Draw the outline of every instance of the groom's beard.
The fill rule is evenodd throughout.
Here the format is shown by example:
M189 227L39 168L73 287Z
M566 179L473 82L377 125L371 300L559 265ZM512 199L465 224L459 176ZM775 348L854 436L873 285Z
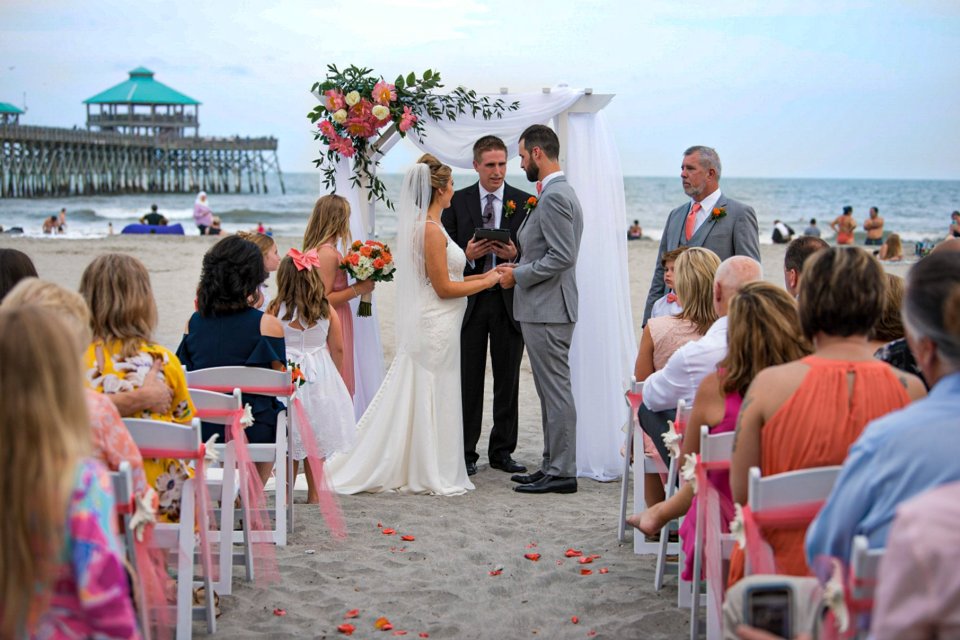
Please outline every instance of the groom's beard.
M539 180L539 167L531 157L528 163L525 172L527 179L531 182L535 182Z

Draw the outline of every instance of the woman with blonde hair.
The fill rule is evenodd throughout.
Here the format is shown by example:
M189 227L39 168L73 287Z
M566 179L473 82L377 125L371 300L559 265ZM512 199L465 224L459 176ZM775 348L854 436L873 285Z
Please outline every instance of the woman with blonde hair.
M320 263L320 270L323 286L327 299L338 314L343 346L343 364L340 371L351 397L355 395L354 346L353 317L349 301L374 290L375 284L372 280L358 281L349 286L346 272L338 268L344 255L349 249L351 240L350 221L351 210L348 201L341 196L332 194L323 196L317 200L303 237L303 251L317 250Z
M358 445L349 454L334 456L328 464L330 476L338 492L347 493L391 491L455 496L473 488L465 468L460 379L460 330L466 307L466 297L497 285L501 276L495 270L463 278L466 255L448 235L440 221L441 212L449 206L454 192L451 169L427 153L405 174L398 211L397 274L397 299L403 302L396 319L397 354L380 388L358 424Z
M143 410L129 417L145 418L187 424L194 418L195 409L190 398L183 369L176 355L151 339L157 323L157 309L146 267L136 258L122 254L107 254L98 257L86 268L81 277L80 292L91 311L93 340L84 356L88 384L95 390L105 394L134 390L140 387L157 362L161 365L158 375L171 390L174 399L165 413ZM160 502L158 516L161 522L175 522L179 520L180 498L183 482L193 474L182 461L171 459L146 459L144 465L148 484L159 494Z
M276 242L272 237L264 233L244 231L239 231L236 235L253 243L260 249L265 269L269 278L269 273L277 271L281 260ZM257 299L252 306L261 311L265 311L269 305L270 301L270 297L266 291L267 286L266 280L260 285Z
M715 253L703 247L691 247L682 252L676 259L674 267L675 292L682 309L681 314L650 318L643 331L635 365L635 376L638 381L643 381L652 373L664 367L672 354L683 345L704 335L717 318L713 302L714 277L721 261ZM663 485L656 475L648 474L645 478L645 500L647 505L656 504L664 499ZM644 449L647 456L659 456L657 445L644 433ZM636 515L631 517L631 523L638 521ZM641 409L641 415L647 413Z
M0 310L0 427L0 447L6 463L0 467L0 493L4 500L4 515L0 523L0 638L94 637L101 638L140 638L114 522L114 505L111 481L100 464L89 458L90 438L79 352L81 347L72 331L48 310L30 305L21 308Z
M127 461L131 466L134 484L134 491L141 495L148 489L141 455L114 404L104 395L87 388L85 396L90 421L92 454L111 471L118 470L121 462ZM63 288L56 284L35 278L29 278L20 282L0 304L0 309L13 309L31 305L47 310L61 319L76 339L79 346L79 353L84 353L91 342L90 312L83 298L77 293Z
M689 421L689 425L708 425L712 435L733 431L744 395L755 375L764 368L800 359L811 352L810 344L803 335L795 302L783 289L766 282L751 282L743 286L731 301L728 316L728 352L715 371L704 378L697 391ZM695 529L696 498L688 482L668 501L651 506L632 522L647 535L655 535L666 523L687 514L679 531L688 563L683 569L683 578L690 581ZM725 532L733 513L728 471L710 471L707 477L721 495L721 519ZM683 441L682 455L699 453L699 431L693 429Z
M897 233L891 233L883 244L879 250L878 258L883 261L901 261L903 258L903 250L901 238Z
M744 397L731 463L730 482L734 501L744 505L747 501L749 468L759 467L763 476L816 467L842 464L850 447L869 421L905 406L926 393L920 380L876 359L868 337L883 307L886 286L883 268L874 257L858 247L833 247L820 250L807 259L800 283L798 305L803 333L813 343L814 353L797 361L766 368L757 374ZM777 573L801 576L809 575L803 549L805 527L764 527L762 532L773 551ZM743 554L735 548L730 565L731 583L741 578L744 562Z

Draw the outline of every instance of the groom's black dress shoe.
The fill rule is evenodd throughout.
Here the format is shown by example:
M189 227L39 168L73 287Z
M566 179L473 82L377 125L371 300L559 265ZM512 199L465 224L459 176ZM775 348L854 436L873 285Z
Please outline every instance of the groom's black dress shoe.
M521 464L509 457L497 460L493 459L490 460L490 467L499 470L510 473L522 473L527 471L527 467Z
M541 479L533 483L520 485L514 487L514 491L522 493L542 494L543 493L573 493L577 492L577 479L574 477L563 477L544 475Z
M539 470L531 474L523 475L514 475L511 477L511 481L522 484L528 484L536 482L542 479L545 474Z
M466 462L466 469L468 476L472 476L476 474L478 470L475 462Z

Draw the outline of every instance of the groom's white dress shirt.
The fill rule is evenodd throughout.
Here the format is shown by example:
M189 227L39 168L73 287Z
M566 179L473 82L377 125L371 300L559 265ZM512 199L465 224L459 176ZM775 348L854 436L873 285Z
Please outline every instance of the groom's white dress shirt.
M652 411L662 411L675 408L680 398L692 403L699 385L707 375L715 370L718 363L727 355L727 317L724 316L715 321L705 335L698 340L689 342L676 351L669 359L664 368L651 374L644 382L642 391L643 403Z

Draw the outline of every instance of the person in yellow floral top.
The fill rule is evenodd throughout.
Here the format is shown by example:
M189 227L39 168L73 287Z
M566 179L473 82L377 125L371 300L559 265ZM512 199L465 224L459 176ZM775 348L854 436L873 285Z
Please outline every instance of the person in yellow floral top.
M188 424L195 416L195 408L190 398L183 369L176 355L150 339L157 323L157 311L148 273L144 265L136 258L121 254L107 254L97 258L87 267L82 276L80 290L92 313L93 342L83 355L87 384L99 393L110 394L138 389L157 362L161 367L158 376L171 389L173 400L168 411L164 413L143 410L124 417L145 418ZM144 459L144 467L148 484L156 490L159 496L158 520L174 523L179 520L181 491L184 481L194 474L180 459Z

